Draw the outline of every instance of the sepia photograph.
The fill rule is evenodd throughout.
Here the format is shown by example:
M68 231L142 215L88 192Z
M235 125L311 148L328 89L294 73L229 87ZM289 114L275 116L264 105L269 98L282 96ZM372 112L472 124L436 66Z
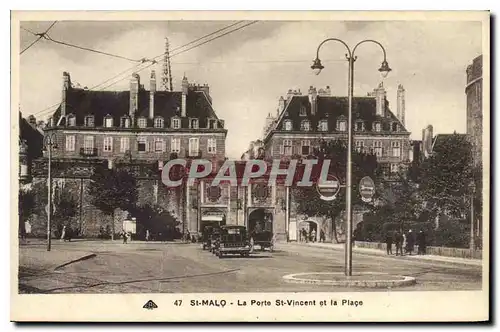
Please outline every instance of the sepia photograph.
M489 12L252 12L15 12L11 15L12 75L11 133L12 154L11 277L11 321L235 321L349 321L353 315L360 321L484 321L489 319L490 159L490 79Z

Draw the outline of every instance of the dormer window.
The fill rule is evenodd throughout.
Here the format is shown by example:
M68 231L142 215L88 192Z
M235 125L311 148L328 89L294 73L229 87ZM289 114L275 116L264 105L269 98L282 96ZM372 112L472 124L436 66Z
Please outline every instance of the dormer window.
M104 127L108 128L113 127L113 120L112 116L108 114L108 115L105 116L104 121Z
M120 126L124 128L129 128L131 124L131 120L129 116L123 116L120 120Z
M379 122L375 122L374 125L374 129L376 132L380 132L381 130L381 123Z
M328 131L328 121L326 120L320 120L318 126L318 130L324 132Z
M217 120L215 119L209 119L208 121L209 129L217 129Z
M92 115L86 115L84 119L84 123L85 127L94 127L95 123L94 120L94 116Z
M300 108L299 114L302 118L303 117L307 116L306 108L303 104Z
M138 121L137 124L139 128L146 128L147 126L147 119L145 117L141 117L139 119L138 117Z
M343 120L338 120L337 123L337 129L338 131L342 131L342 132L346 131L347 127L347 121Z
M172 117L171 128L176 129L180 129L181 125L180 118L176 117L174 117L173 119Z
M283 129L287 131L291 131L292 129L292 124L291 120L285 120L283 124Z
M356 124L356 131L364 131L364 123L361 121L357 121Z
M157 128L163 128L164 126L164 121L163 117L156 117L154 120L154 127Z
M391 126L391 130L394 132L398 131L398 126L397 122L393 122Z
M301 131L309 131L310 129L310 122L307 120L303 120L301 123Z
M76 126L76 117L72 114L71 114L67 116L67 122L68 126Z
M190 119L190 128L193 129L198 129L199 127L199 120L197 119Z

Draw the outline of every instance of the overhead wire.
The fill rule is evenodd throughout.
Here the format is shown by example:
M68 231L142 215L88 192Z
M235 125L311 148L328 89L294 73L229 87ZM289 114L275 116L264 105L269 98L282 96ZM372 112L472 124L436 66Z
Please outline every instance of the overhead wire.
M45 32L37 34L34 34L38 36L39 37L35 40L28 46L20 52L20 56L21 55L30 48L34 45L46 35L53 27L57 22L58 21L54 21Z

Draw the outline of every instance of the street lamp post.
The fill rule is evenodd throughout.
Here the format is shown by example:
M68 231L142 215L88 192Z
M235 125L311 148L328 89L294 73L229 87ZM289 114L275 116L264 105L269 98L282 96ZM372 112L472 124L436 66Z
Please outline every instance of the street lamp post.
M51 232L52 202L52 175L51 171L52 153L52 149L57 149L57 145L55 141L55 133L48 133L44 138L44 149L48 154L48 177L47 175L48 181L47 185L48 187L48 201L46 210L47 214L47 251L51 251Z
M474 221L474 203L475 185L473 181L469 184L470 194L470 245L471 255L473 255L473 252L475 248L475 242Z
M320 49L326 42L331 41L339 42L345 46L347 50L346 58L349 64L348 75L348 135L347 158L346 187L346 206L347 228L347 236L345 246L345 272L346 276L352 276L352 191L352 134L353 126L352 115L353 93L354 67L354 63L356 60L355 52L358 46L366 42L374 43L380 46L383 52L383 61L379 70L383 77L386 77L391 70L386 59L386 52L383 46L378 42L374 40L364 40L356 44L352 51L346 43L340 39L334 38L328 38L318 45L316 58L311 67L315 72L317 76L324 67L319 58L319 53Z

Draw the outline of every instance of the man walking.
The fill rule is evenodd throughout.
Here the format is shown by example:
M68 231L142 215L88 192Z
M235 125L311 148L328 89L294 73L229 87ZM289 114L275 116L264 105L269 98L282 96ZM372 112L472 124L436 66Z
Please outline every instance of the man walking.
M386 237L386 241L385 239L386 245L387 256L388 255L392 255L392 245L393 241L392 234L389 232L387 232Z
M398 232L396 232L394 242L395 242L396 252L396 256L400 255L399 254L403 255L403 248L402 244L403 240L402 235Z

